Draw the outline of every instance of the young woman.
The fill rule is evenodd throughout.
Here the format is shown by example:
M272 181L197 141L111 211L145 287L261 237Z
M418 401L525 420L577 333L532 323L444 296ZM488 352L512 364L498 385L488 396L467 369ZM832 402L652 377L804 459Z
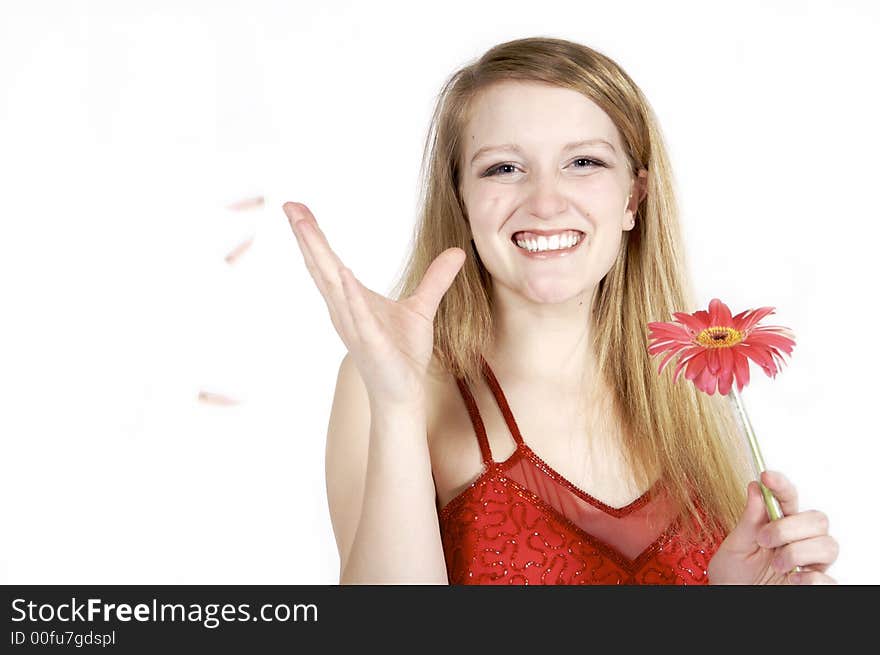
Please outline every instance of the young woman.
M341 362L327 438L326 465L328 500L340 557L340 583L599 584L738 584L835 583L826 572L839 553L824 512L799 510L796 489L780 472L764 472L761 480L779 499L785 517L769 521L726 398L706 395L684 381L658 375L647 351L647 324L692 308L669 163L656 118L639 88L613 60L585 46L560 39L527 38L498 45L447 80L436 107L426 151L424 199L409 263L391 299L365 288L334 254L310 210L300 202L283 205L310 273L326 301L333 325L349 351Z

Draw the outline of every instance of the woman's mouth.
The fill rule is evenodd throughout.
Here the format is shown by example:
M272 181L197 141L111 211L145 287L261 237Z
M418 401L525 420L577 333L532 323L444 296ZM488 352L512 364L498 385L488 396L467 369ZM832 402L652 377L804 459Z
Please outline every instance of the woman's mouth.
M520 252L527 256L540 259L566 256L574 252L586 238L586 234L578 230L568 230L547 236L525 231L512 234L511 240Z

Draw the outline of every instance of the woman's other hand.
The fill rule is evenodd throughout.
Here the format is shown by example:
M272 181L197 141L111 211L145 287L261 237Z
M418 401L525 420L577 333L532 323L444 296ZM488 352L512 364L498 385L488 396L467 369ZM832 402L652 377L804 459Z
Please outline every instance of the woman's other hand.
M829 522L827 515L817 510L798 511L798 499L796 487L782 474L776 471L763 471L760 479L779 501L784 516L777 520L770 520L757 481L749 482L746 506L739 522L721 544L708 565L709 584L837 584L825 571L838 558L839 544L828 532ZM803 571L793 572L794 566L800 566Z

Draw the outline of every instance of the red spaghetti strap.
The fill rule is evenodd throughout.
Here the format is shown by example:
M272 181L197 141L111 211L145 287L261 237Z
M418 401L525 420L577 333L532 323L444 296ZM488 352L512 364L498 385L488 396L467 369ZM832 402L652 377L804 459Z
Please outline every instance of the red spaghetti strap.
M494 463L491 454L485 428L479 413L476 403L467 386L464 380L456 378L456 381L467 408L472 423L474 427L484 464L490 468Z
M523 440L512 412L508 404L500 385L486 360L480 355L481 360L485 376L514 440L518 446L523 445Z

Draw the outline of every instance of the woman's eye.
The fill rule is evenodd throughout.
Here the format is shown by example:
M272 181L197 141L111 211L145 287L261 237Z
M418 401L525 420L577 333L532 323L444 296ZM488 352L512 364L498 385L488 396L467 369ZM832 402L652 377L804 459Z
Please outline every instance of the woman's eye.
M499 164L490 168L485 172L484 176L493 176L497 175L500 169L507 168L515 168L515 164Z
M489 168L483 175L487 177L496 176L500 175L502 169L516 168L516 164L502 163ZM602 162L591 158L582 158L575 159L572 163L573 165L579 162L586 162L586 165L576 166L574 168L582 168L603 167L606 165Z
M601 161L589 158L578 158L572 163L579 162L583 161L588 162L594 166L605 166L605 164ZM593 167L591 166L583 166L586 167Z

